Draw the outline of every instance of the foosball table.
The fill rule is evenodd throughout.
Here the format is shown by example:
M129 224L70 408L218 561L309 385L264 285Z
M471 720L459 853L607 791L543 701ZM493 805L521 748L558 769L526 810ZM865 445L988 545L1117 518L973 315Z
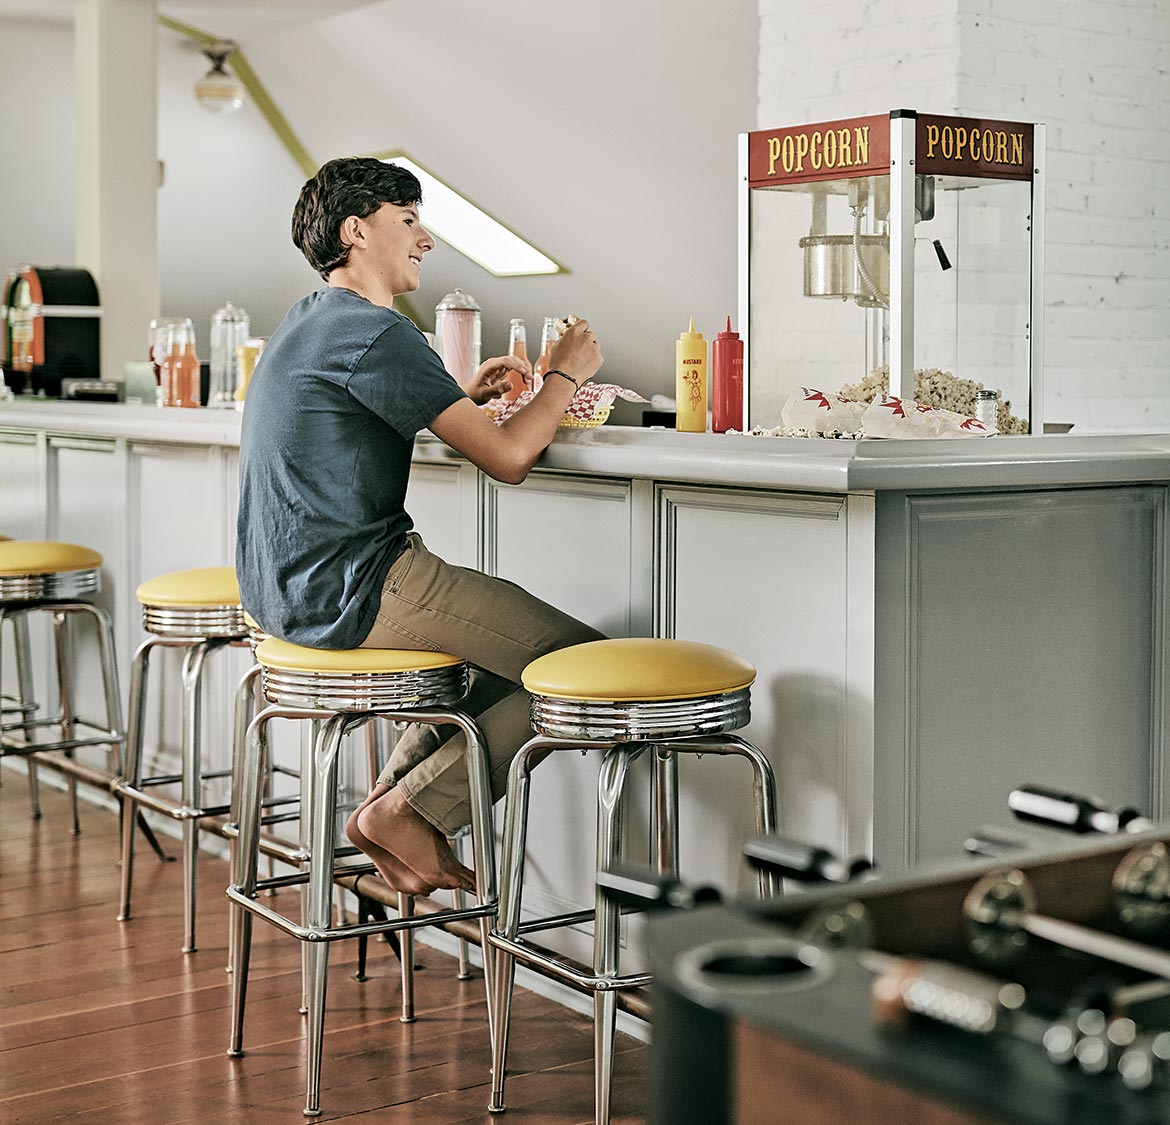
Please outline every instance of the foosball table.
M1090 834L1086 838L1036 850L1011 839L975 841L976 858L896 877L875 876L866 863L840 863L823 851L764 838L745 849L752 862L815 884L812 889L764 902L723 904L700 892L685 897L693 909L660 911L648 923L648 943L654 980L651 1120L655 1125L872 1122L947 1125L978 1122L1097 1123L1170 1122L1170 828L1152 826L1130 810L1112 811L1095 802L1033 788L1014 792L1011 804L1022 817Z

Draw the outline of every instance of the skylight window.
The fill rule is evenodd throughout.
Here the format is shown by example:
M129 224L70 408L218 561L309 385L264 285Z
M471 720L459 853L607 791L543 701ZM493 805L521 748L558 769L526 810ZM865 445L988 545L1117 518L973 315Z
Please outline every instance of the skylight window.
M423 202L421 217L426 229L494 275L499 277L545 275L566 272L562 266L526 241L406 155L394 153L379 158L407 169L417 176L422 187Z

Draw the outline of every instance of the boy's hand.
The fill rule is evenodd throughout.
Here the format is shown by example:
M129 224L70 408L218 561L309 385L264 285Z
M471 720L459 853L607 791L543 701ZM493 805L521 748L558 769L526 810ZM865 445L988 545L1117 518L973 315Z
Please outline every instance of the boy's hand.
M550 369L561 369L583 385L593 377L602 365L603 357L598 343L586 320L578 320L568 327L551 348Z
M491 357L481 364L469 382L462 387L472 401L480 405L500 396L511 388L515 379L531 384L532 365L513 356Z

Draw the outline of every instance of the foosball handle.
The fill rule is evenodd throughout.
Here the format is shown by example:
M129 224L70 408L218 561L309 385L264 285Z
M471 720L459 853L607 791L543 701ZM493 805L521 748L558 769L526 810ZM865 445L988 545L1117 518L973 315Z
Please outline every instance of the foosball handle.
M1095 799L1028 784L1011 792L1008 802L1009 807L1018 819L1080 834L1108 834L1143 831L1151 827L1151 823L1136 810L1127 807L1112 809Z
M847 883L871 874L874 870L873 862L863 856L844 863L828 850L775 835L764 835L748 839L743 848L743 854L752 866L772 874L807 883Z
M971 834L964 842L964 850L971 855L988 858L997 858L1011 853L1037 848L1036 842L1027 837L1004 831L996 827L981 827Z
M670 909L689 909L704 903L719 902L721 898L719 891L711 886L690 887L673 878L659 875L649 869L635 866L620 865L597 873L597 885L605 896L620 906L642 911Z

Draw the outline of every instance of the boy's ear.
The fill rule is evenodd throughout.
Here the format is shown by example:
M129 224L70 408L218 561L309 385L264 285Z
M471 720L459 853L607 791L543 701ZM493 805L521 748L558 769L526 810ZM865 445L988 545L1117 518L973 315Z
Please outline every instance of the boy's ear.
M339 233L340 239L343 245L350 247L365 239L361 221L356 215L349 215L342 221Z

